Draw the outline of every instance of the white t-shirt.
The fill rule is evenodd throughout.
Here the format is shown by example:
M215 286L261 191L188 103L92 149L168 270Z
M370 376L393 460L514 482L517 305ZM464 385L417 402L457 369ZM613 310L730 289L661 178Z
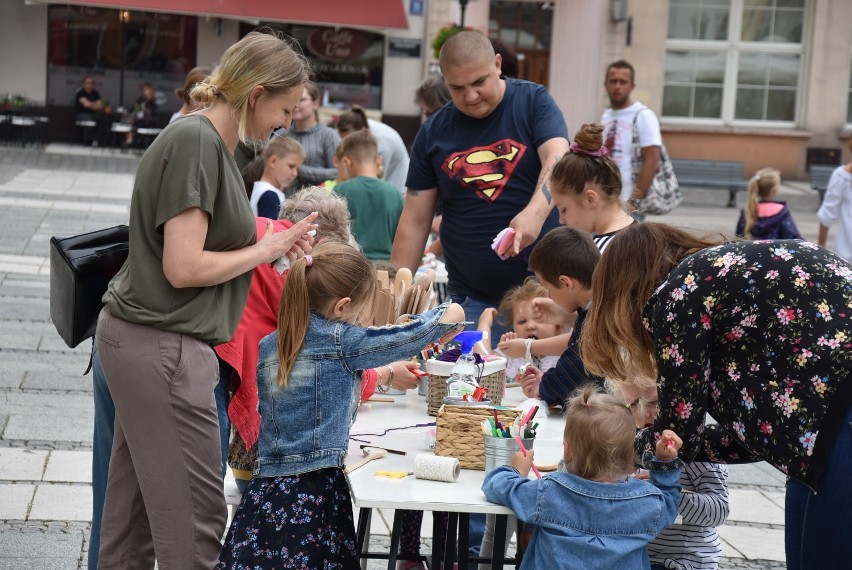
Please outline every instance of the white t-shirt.
M603 112L600 122L604 127L604 145L608 147L613 158L619 166L623 185L621 196L622 200L627 201L631 196L634 188L632 166L632 131L634 118L639 111L647 108L642 103L635 102L628 107L618 110L608 109ZM636 120L637 124L640 147L663 146L658 118L651 110L641 112Z
M816 216L822 225L829 227L836 223L839 227L835 242L835 252L847 260L852 260L852 176L844 166L840 166L833 171L829 181L825 196Z
M250 205L255 216L258 216L258 203L260 199L266 192L271 191L278 195L279 201L283 204L286 195L280 190L274 186L264 181L259 180L254 182L250 199Z

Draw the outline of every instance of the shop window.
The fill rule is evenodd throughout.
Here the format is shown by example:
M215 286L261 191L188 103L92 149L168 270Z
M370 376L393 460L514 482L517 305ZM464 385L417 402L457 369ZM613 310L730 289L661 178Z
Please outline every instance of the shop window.
M54 105L73 105L73 97L85 75L91 75L95 81L95 88L114 110L120 107L130 108L141 94L143 83L153 83L157 95L158 114L170 114L179 109L182 103L174 96L174 89L183 85L187 72L196 65L197 17L172 14L163 14L68 5L50 5L48 13L48 85L47 100Z
M802 63L802 38L806 9L806 0L672 0L670 4L662 115L669 120L694 120L707 123L794 126L797 117Z
M290 24L264 23L257 27L241 23L240 32L241 37L253 30L275 30L295 39L314 71L315 80L322 94L322 106L348 108L355 105L370 109L381 109L385 35L362 30Z

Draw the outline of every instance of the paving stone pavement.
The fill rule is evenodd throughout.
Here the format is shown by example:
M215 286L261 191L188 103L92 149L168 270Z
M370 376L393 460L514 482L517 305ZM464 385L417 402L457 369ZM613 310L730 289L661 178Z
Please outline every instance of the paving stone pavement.
M0 147L0 569L85 569L91 505L90 465L93 408L91 378L83 375L90 350L87 342L72 351L60 340L49 320L49 280L48 241L52 235L68 235L126 222L132 179L140 157L98 149L52 145L42 149L16 149ZM783 507L784 477L766 464L730 466L731 516L721 530L725 555L721 569L784 569L783 536ZM733 232L739 210L726 208L726 192L687 188L683 205L661 220L705 231ZM808 239L816 239L818 197L804 182L786 182L782 191L802 232ZM387 549L390 511L374 517L372 549ZM371 561L367 568L382 568L381 562Z

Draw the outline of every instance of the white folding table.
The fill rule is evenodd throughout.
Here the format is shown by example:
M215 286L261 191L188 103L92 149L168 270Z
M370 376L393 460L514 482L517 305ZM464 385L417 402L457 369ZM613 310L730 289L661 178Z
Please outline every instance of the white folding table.
M368 552L370 521L373 508L441 512L449 512L449 522L444 541L440 540L444 533L441 517L434 516L432 568L438 568L442 557L446 568L451 568L457 553L459 568L467 568L468 518L471 513L497 514L491 568L502 568L504 560L506 517L513 513L510 509L487 501L481 489L485 471L462 469L457 482L451 483L416 479L413 475L398 480L377 476L375 471L397 471L412 472L415 455L422 453L433 453L427 448L429 435L434 426L410 427L434 422L435 418L427 414L426 398L410 390L406 395L396 397L396 403L368 402L360 407L357 419L352 427L347 464L355 463L364 456L359 445L368 443L383 448L405 451L406 455L389 454L366 464L348 475L352 498L359 513L357 534L359 554L364 568L368 558L388 559L388 569L396 569L401 521L395 514L391 536L390 550L387 554ZM562 442L563 418L557 414L546 418L540 411L533 420L539 423L535 445L536 463L555 463L563 456ZM502 404L512 406L525 400L519 388L511 388L507 392ZM389 431L381 436L388 428L406 428Z

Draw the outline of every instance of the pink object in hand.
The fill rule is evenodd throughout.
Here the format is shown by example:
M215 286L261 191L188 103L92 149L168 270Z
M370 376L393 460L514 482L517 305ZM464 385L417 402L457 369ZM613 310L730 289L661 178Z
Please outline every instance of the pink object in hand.
M514 228L504 228L494 239L492 243L492 249L497 253L500 258L504 260L508 258L507 252L510 250L514 242L515 232Z
M527 453L528 453L519 436L515 436L515 440L521 451L526 458ZM541 474L536 466L532 463L531 467L538 479L542 478Z

